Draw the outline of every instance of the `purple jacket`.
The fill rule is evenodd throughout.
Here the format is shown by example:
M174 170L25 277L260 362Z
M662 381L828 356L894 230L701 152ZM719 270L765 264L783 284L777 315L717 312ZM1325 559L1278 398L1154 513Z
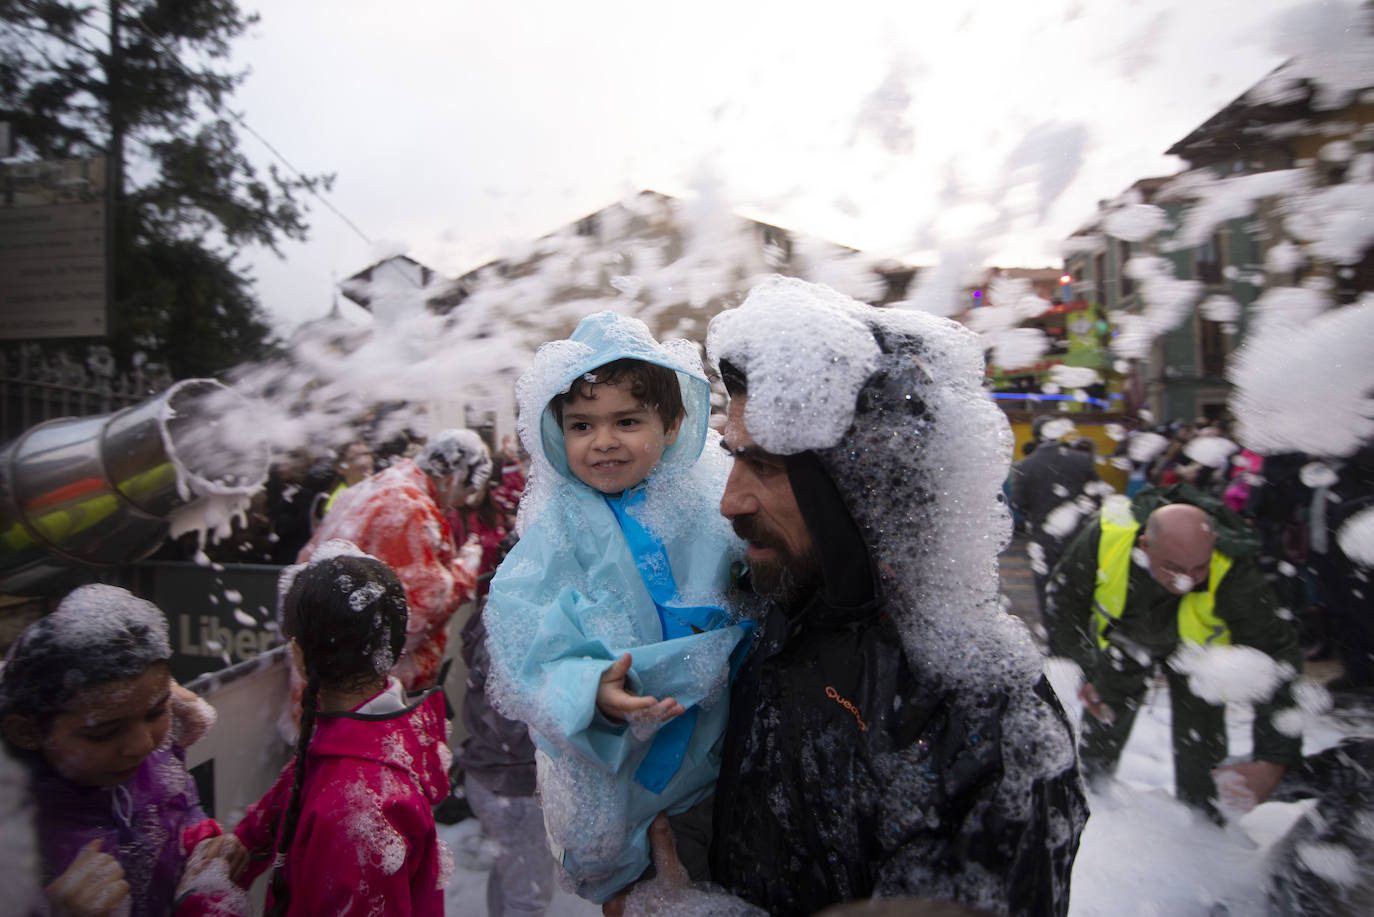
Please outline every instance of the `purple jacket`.
M69 866L85 844L100 837L102 851L119 860L130 888L131 917L165 917L172 913L176 887L187 859L182 846L182 831L207 818L200 806L195 785L184 765L185 750L174 744L154 751L126 784L110 788L82 787L69 782L41 761L33 768L32 789L36 805L36 822L46 885Z

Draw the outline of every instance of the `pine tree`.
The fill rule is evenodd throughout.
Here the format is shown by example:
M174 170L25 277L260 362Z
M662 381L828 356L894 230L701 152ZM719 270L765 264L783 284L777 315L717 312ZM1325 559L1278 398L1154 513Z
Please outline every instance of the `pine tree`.
M102 6L55 0L0 0L0 120L9 121L20 156L46 160L110 155L120 165L115 200L114 304L108 342L120 366L128 366L137 354L168 367L175 378L214 375L272 346L271 328L254 294L251 274L234 259L244 245L265 245L275 250L282 239L304 239L308 228L302 196L328 187L333 176L286 175L273 166L263 177L239 150L239 116L229 107L232 94L247 73L227 70L230 44L258 20L256 14L245 14L233 0L109 0Z

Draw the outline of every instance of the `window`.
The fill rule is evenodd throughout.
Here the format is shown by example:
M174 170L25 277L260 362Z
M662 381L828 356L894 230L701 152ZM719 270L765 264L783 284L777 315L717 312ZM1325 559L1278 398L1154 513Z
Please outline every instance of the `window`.
M1199 361L1200 375L1204 377L1219 377L1224 375L1226 359L1229 351L1229 340L1223 323L1212 321L1199 317L1198 322Z
M1095 305L1103 309L1107 306L1106 286L1107 264L1106 252L1093 255L1093 276Z
M1202 282L1213 285L1223 283L1223 247L1220 233L1215 233L1195 249L1194 268L1194 278Z
M1374 245L1365 251L1361 261L1353 265L1338 265L1336 269L1336 297L1338 302L1343 305L1352 303L1365 294L1374 289Z
M771 267L777 268L787 264L790 260L792 252L792 241L788 233L782 229L764 224L760 224L763 248L763 255L766 263Z
M1123 299L1132 295L1135 291L1136 283L1126 272L1126 267L1131 255L1131 242L1123 240L1117 240L1118 256L1117 260L1119 280L1119 287L1120 295Z
M594 237L598 237L599 227L599 214L593 214L577 222L575 229L577 236Z

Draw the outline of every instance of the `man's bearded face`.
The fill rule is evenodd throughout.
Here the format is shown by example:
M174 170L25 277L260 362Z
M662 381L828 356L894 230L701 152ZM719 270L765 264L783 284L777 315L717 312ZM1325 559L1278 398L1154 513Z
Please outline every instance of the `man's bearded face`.
M722 445L735 459L720 505L721 513L731 520L735 532L748 543L746 558L755 592L785 604L790 604L804 598L820 584L820 565L811 534L800 512L783 457L766 451L755 443L743 421L745 397L737 396L731 399Z
M756 593L784 605L794 604L806 598L819 587L821 579L819 558L810 539L800 548L792 546L778 532L770 530L757 516L740 516L731 521L735 534L750 544L751 554L756 546L763 549L760 555L749 560L750 581Z

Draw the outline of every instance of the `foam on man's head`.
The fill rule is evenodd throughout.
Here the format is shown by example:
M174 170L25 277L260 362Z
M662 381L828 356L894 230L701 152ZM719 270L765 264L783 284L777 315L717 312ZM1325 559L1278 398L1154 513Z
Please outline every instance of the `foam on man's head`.
M872 309L825 286L777 275L757 285L738 308L721 313L709 325L707 349L712 362L729 364L747 379L749 401L745 411L745 423L761 447L780 455L834 446L851 423L858 391L877 366L879 348L865 320Z

